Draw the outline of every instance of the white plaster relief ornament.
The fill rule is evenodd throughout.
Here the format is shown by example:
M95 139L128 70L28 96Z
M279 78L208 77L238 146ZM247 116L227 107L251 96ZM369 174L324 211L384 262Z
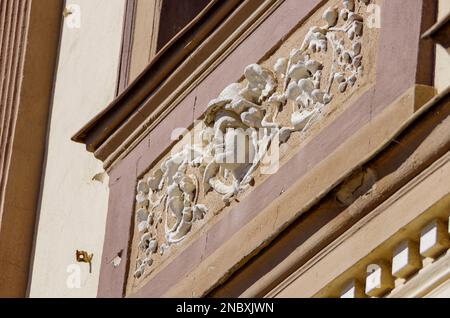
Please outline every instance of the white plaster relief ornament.
M138 258L134 275L138 279L152 266L156 254L163 255L171 246L180 242L190 233L193 224L210 212L207 206L199 203L199 197L213 191L221 195L224 202L229 203L252 184L254 175L272 143L286 143L293 132L304 132L318 119L322 109L334 99L331 91L334 84L340 94L356 84L363 72L362 54L363 17L357 13L362 6L370 4L370 0L344 0L341 8L328 8L323 15L324 25L310 28L299 48L292 50L289 57L277 59L272 71L257 64L248 65L244 71L245 83L234 83L225 88L218 98L210 102L203 120L205 128L198 144L186 145L168 158L146 179L139 180L137 185L136 208L136 225L140 236ZM277 119L279 113L287 106L292 107L291 125L283 126ZM332 49L332 65L323 65L323 55ZM240 138L247 143L244 153L240 153L235 141ZM329 78L324 79L322 75L325 68L329 68ZM246 160L236 160L236 156L242 156ZM198 173L191 173L194 168Z

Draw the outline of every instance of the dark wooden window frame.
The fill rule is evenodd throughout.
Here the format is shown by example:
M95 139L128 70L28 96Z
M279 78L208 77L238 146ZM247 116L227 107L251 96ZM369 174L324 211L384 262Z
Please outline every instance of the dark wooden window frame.
M134 19L136 12L137 0L126 0L125 8L123 32L121 53L120 60L117 85L117 90L116 95L120 95L120 93L124 91L128 84L129 77L130 71L130 67L132 48L133 43L134 23Z
M132 80L131 77L131 66L132 60L135 28L138 6L138 0L126 0L123 28L123 33L120 57L120 61L117 84L116 96L118 96L125 90ZM179 34L169 34L163 42L160 41L159 36L149 35L148 40L152 42L151 46L156 46L149 51L155 51L155 54L171 43L178 35ZM207 4L205 5L203 9L199 11L198 15L203 15L213 7L219 0L212 0ZM161 15L163 12L156 8L159 6L163 7L163 3L157 4L155 6L155 15ZM189 22L178 32L181 34L191 27ZM150 62L153 56L149 56L149 64ZM157 0L157 2L161 2L164 0ZM159 33L159 26L156 31Z

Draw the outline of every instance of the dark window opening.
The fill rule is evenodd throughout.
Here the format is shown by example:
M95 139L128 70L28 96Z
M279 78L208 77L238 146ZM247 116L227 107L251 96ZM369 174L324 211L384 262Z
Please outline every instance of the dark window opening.
M165 45L206 7L212 0L163 0L161 9L159 30L157 42L157 50L159 50Z

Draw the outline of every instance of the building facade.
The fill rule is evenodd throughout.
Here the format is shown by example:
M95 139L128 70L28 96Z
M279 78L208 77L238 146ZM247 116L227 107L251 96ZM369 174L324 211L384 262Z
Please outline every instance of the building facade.
M270 297L450 297L450 110L449 1L443 0L99 0L3 0L0 5L1 85L0 297Z

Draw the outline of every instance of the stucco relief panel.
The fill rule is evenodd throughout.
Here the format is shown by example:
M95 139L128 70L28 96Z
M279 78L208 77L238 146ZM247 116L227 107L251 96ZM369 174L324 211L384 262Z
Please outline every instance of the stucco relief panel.
M373 18L374 11L368 9L379 1L372 0L335 0L327 3L315 13L297 30L269 57L261 63L248 65L243 72L243 81L232 83L215 99L210 102L202 120L195 125L160 161L149 167L149 172L137 181L134 237L132 247L129 279L132 286L138 286L174 257L200 233L219 219L229 206L239 204L239 200L271 174L321 129L329 123L354 99L373 83L376 62L375 58L379 32L366 21Z

